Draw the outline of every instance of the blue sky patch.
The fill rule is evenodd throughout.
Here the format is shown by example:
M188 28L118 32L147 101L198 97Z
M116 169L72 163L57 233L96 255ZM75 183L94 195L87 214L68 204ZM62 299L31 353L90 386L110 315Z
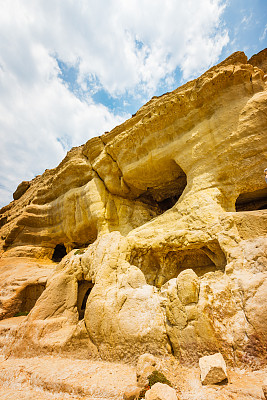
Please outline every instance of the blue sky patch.
M82 1L74 2L69 0L58 2L36 2L21 0L18 8L11 2L6 1L0 12L0 104L1 108L0 129L1 138L0 155L0 207L13 199L11 195L20 182L57 165L72 146L79 146L94 136L98 136L120 124L154 96L159 96L175 89L187 81L196 78L213 65L217 64L236 51L244 51L248 58L267 47L267 0L194 0L187 2L168 0L164 6L157 0L135 0L134 5L126 1L119 3L115 0L101 0L86 7ZM55 59L58 67L55 73Z

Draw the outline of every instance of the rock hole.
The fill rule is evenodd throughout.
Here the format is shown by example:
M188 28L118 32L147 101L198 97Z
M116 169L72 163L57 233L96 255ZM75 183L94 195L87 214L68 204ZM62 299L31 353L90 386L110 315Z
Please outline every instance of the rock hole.
M60 262L65 255L67 254L65 245L63 244L57 244L54 249L54 250L53 254L52 259L54 262Z
M178 195L176 196L172 196L163 200L159 202L158 201L158 205L162 213L166 211L174 206L178 200L180 196Z
M174 176L168 176L168 180L164 172L162 175L162 182L159 177L157 184L153 186L149 186L149 181L148 184L147 190L141 195L140 195L138 199L145 203L158 208L158 213L160 214L166 211L174 206L181 196L185 189L187 184L187 177L185 173L179 165L173 162L171 165L176 167L172 170ZM164 178L165 176L166 180Z
M0 228L3 226L7 223L7 218L8 217L4 216L0 218Z
M179 250L173 249L164 254L161 253L163 252L150 250L146 251L141 249L134 249L131 255L129 262L141 269L145 276L148 284L160 287L169 280L178 276L180 272L186 269L192 269L200 277L209 272L214 272L220 270L224 271L226 264L226 258L218 243L209 243L209 244L197 249Z
M82 320L84 317L85 310L87 301L92 289L94 285L91 281L84 281L86 280L78 282L78 291L77 308L79 316L79 320Z
M249 211L262 210L267 209L267 188L263 189L252 192L243 193L237 198L235 206L237 212L245 211Z
M45 289L45 283L38 283L34 284L30 284L23 288L20 293L18 297L19 304L17 310L17 314L29 313L34 306L36 302L41 295Z
M219 269L215 264L215 260L210 257L207 253L204 248L199 249L193 249L181 251L169 252L166 256L164 262L164 266L162 270L163 273L166 277L166 281L173 278L178 276L183 270L188 269L192 269L199 277L209 272L214 272Z

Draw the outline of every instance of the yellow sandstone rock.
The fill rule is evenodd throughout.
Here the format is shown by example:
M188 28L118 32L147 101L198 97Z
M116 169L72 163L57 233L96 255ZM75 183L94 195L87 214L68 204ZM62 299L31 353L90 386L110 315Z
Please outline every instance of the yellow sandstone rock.
M0 211L1 241L0 271L5 271L9 264L18 281L16 286L6 271L1 282L1 317L6 318L22 310L21 283L32 303L28 306L30 313L18 330L10 350L21 354L27 351L73 351L109 359L122 358L131 360L146 352L162 355L173 353L182 363L197 364L200 356L220 352L229 365L260 367L265 363L267 331L266 285L267 245L267 188L263 173L267 158L267 110L266 69L267 49L248 60L244 53L237 52L196 79L165 95L153 98L129 120L100 137L89 140L85 145L72 149L58 167L36 177L22 195ZM27 269L18 267L25 258L31 261L33 275L29 276ZM34 294L29 288L42 276L43 290L37 288Z

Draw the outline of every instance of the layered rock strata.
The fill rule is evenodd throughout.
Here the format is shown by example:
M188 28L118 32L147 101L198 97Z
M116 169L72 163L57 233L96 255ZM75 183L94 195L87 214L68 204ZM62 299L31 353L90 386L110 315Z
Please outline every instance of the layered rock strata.
M26 342L33 352L41 349L81 349L108 359L136 357L145 352L164 355L172 353L184 363L197 363L200 356L221 352L228 364L259 366L265 363L267 335L266 283L267 249L267 188L263 174L267 158L267 97L265 69L267 54L265 50L248 61L244 53L237 52L196 79L165 95L153 98L129 120L100 137L89 140L85 145L72 149L58 167L35 178L20 197L1 210L1 239L2 263L14 258L29 257L46 262L50 269L54 262L62 259L46 282L46 287L18 332L12 347L20 351ZM8 316L17 297L15 293L8 309L2 301L2 316Z

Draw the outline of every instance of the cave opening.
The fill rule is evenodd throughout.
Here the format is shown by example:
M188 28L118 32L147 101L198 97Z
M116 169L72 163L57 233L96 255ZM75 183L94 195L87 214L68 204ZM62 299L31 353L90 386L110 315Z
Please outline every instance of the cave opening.
M182 194L178 195L177 195L169 197L163 200L158 202L158 206L160 210L162 213L173 207L179 199L179 198L181 195Z
M154 286L159 287L163 285L169 280L178 276L184 269L192 269L200 277L209 272L214 272L219 270L224 271L226 264L226 258L218 243L216 244L213 243L208 246L203 246L199 248L181 250L173 249L162 255L162 253L151 250L146 251L139 249L134 250L129 261L131 264L137 266L144 273L147 283Z
M82 320L84 317L85 310L87 301L92 289L94 285L92 282L93 281L88 281L84 280L78 282L78 289L77 308L79 316L79 320Z
M138 198L138 200L157 208L159 215L170 209L175 205L183 193L187 185L187 177L185 173L179 165L175 163L175 177L168 177L169 179L164 180L160 181L160 177L158 182L153 186L148 186L145 192L142 193ZM163 169L162 177L165 177L165 172Z
M7 216L4 216L0 218L0 228L4 226L7 222Z
M267 208L267 200L266 203L265 203L256 210L266 210Z
M24 287L20 292L18 298L19 301L17 310L17 314L28 314L34 306L36 302L41 295L45 289L46 285L45 283L36 283L34 284L30 284Z
M64 244L57 244L54 249L53 256L52 255L52 260L55 262L60 262L65 255L67 255L66 248Z
M257 190L253 192L248 192L240 194L236 201L235 207L237 212L248 211L264 210L267 209L267 188L263 189Z

